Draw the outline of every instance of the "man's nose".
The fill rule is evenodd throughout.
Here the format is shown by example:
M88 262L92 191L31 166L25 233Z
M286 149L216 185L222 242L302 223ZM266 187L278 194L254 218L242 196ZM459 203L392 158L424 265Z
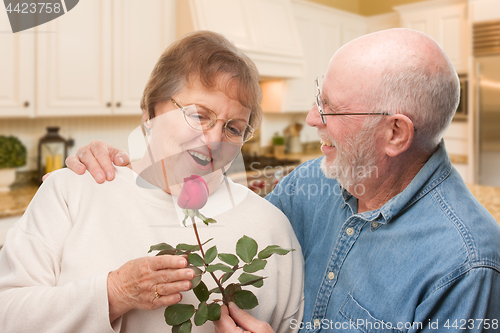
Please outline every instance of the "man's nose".
M324 125L322 122L321 117L316 104L311 108L311 109L308 114L306 120L307 125L311 126L312 127L318 127Z

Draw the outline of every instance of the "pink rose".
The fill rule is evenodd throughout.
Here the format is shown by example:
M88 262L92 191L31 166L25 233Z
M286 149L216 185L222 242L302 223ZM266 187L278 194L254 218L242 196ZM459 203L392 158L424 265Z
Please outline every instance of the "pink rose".
M207 183L205 181L201 176L193 175L184 179L184 184L178 199L178 203L179 207L185 209L198 210L202 208L206 203L208 199L209 192Z

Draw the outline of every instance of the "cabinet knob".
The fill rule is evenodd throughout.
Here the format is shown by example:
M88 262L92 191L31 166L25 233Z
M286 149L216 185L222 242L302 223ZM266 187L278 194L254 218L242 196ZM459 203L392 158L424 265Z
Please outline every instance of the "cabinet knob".
M121 103L119 102L117 102L116 105L116 107L119 107L117 108L121 107Z
M111 102L107 102L106 104L106 108L107 106L108 108L112 106L112 103Z
M25 101L23 104L23 105L25 108L29 107L30 104L29 101Z

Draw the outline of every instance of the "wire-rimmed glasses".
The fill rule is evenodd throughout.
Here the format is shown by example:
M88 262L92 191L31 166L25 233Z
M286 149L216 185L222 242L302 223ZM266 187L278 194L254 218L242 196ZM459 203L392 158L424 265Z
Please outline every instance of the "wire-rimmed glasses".
M325 116L329 116L350 115L390 115L389 113L385 112L375 112L371 113L367 112L359 112L337 113L324 113L324 104L326 104L322 98L321 97L321 86L320 81L322 80L323 76L324 75L320 75L316 78L315 82L316 86L316 104L323 124L326 124L326 120Z
M182 110L185 119L188 125L195 130L200 131L204 131L210 129L216 124L217 120L221 120L225 122L223 128L226 138L231 142L237 144L242 144L250 140L254 135L254 130L246 121L235 119L230 119L226 121L218 118L217 114L213 111L205 107L195 104L183 107L171 98L171 100L175 106Z

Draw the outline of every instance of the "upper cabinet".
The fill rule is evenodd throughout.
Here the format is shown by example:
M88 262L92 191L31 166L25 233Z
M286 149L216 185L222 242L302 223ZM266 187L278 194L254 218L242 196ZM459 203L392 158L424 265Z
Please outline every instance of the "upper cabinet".
M500 20L500 0L470 0L469 3L470 18L473 23L480 22L489 21Z
M263 92L263 100L262 107L265 112L302 112L309 111L314 104L315 98L315 87L314 82L317 76L325 73L330 59L341 46L353 39L366 33L366 21L364 17L318 5L302 0L292 0L292 8L304 53L305 59L304 75L298 79L265 81L261 84Z
M102 1L98 0L81 1L74 9L63 16L37 28L39 31L37 35L37 116L141 114L140 101L144 87L157 60L163 51L174 39L174 23L175 1L149 0L146 7L142 2L131 0Z
M435 0L429 1L419 2L412 4L394 7L394 9L400 13L400 18L401 26L412 29L424 32L432 37L441 45L453 64L457 72L461 74L467 73L467 51L469 47L470 34L467 28L467 0Z
M291 7L290 0L177 0L177 18L183 18L177 20L177 37L181 37L187 33L198 30L209 30L221 33L247 54L255 63L261 75L265 77L299 77L303 76L304 59Z
M5 117L38 116L73 116L127 114L141 115L140 102L145 85L156 62L164 50L175 38L175 0L148 0L147 4L134 0L116 0L110 1L86 0L79 2L74 9L60 17L26 32L0 34L0 71L2 79L0 86L0 116ZM5 11L0 11L0 25L3 31L10 31L10 25Z
M0 117L25 117L34 115L35 95L35 43L34 41L35 35L31 33L8 33L11 29L6 10L0 10L0 29L3 33L0 34L0 106Z

